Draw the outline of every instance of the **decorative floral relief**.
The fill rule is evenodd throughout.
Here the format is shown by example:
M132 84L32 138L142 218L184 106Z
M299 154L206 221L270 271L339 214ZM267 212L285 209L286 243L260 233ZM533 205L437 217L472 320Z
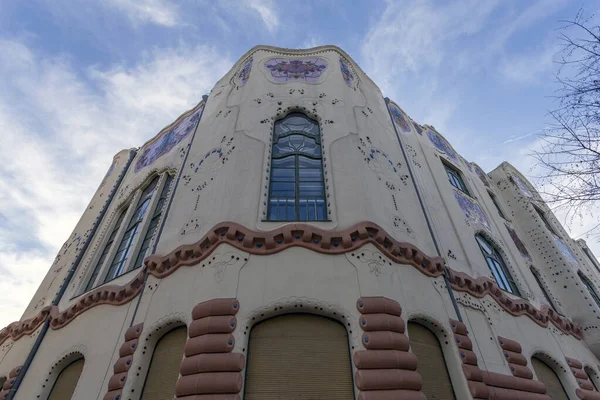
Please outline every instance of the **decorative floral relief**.
M389 105L389 109L391 113L393 119L397 126L404 132L410 132L410 127L405 117L398 107L391 103Z
M578 265L576 258L574 256L567 245L557 236L553 234L551 234L553 238L555 243L560 250L562 254L566 257L569 262L574 265Z
M407 186L409 176L406 174L401 174L400 170L402 166L401 162L394 163L388 155L382 150L373 146L371 139L367 135L366 140L359 138L360 145L358 147L363 156L365 161L370 168L377 173L378 179L385 182L387 188L393 193L400 190L400 186Z
M454 189L454 194L456 199L466 216L468 221L481 224L488 230L491 230L489 222L487 218L479 205L475 203L472 199L468 197L460 191Z
M253 61L253 57L251 56L246 62L241 70L238 75L238 83L239 87L243 87L247 82L249 78L252 66Z
M489 180L488 182L487 176L477 165L474 166L475 172L479 178L483 183L486 187L490 187Z
M512 175L512 179L520 189L526 196L531 198L534 197L533 194L529 188L518 176L514 175Z
M411 228L407 221L405 219L398 215L393 215L392 218L393 228L398 231L404 232L405 233L410 237L414 238L415 237L415 233Z
M204 107L203 103L200 107L174 127L164 133L157 139L145 148L141 156L136 163L135 166L134 172L137 172L143 168L152 164L154 161L174 148L177 144L191 133L199 121Z
M317 82L322 73L327 69L328 63L323 59L318 58L290 59L275 58L268 61L264 64L265 68L270 71L272 76L276 82L303 81L313 83Z
M531 257L526 248L524 244L518 236L515 230L510 227L506 222L505 226L515 245L519 251L521 255L531 261Z
M356 260L368 266L370 273L378 277L382 274L382 267L386 265L386 264L391 265L391 264L384 255L377 251L373 251L366 248L361 248L359 251L351 253L351 257Z
M213 278L216 283L218 283L222 281L225 273L228 266L232 266L241 261L242 263L246 261L248 256L241 255L240 253L233 251L229 251L222 254L221 253L217 253L207 260L202 263L202 267L210 267L213 271Z
M456 153L447 141L444 139L437 133L430 129L427 130L427 135L430 140L433 144L440 152L444 153L450 157L455 163L458 163L458 158Z
M186 172L182 177L184 187L190 188L192 192L197 192L197 196L194 209L197 210L202 190L208 186L210 182L214 180L214 174L229 161L230 156L236 148L233 144L234 138L232 137L223 136L220 145L210 150L202 157L198 160L194 160L190 161L187 167ZM185 227L181 233L185 235L186 230Z
M350 70L349 65L348 67L347 61L342 58L339 59L341 72L344 80L349 87L353 87L354 79L354 77Z

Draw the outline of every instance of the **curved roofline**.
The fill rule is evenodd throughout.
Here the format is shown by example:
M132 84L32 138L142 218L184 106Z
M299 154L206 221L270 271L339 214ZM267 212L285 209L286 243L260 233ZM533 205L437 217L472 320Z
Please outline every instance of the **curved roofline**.
M334 51L338 53L343 57L352 62L353 65L364 77L381 91L381 89L364 71L357 62L342 49L334 45L326 45L303 49L294 49L265 45L256 45L244 54L235 62L230 71L233 70L237 70L245 60L259 50L269 51L285 55L296 56L316 54L327 51Z

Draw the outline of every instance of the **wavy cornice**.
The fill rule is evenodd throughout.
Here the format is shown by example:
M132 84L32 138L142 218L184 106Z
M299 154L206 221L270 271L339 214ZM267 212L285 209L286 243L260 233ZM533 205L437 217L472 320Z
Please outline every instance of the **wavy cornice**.
M306 224L290 224L268 231L255 231L233 222L223 222L215 226L200 240L195 243L178 247L166 255L153 255L146 258L145 265L130 282L123 285L106 285L91 291L82 296L72 305L62 312L55 306L44 307L34 318L12 323L0 331L0 345L9 337L16 341L25 334L32 334L46 318L50 318L50 327L55 330L64 327L85 311L102 304L117 305L127 304L141 292L146 275L152 275L160 279L164 278L183 266L193 266L203 261L221 244L226 243L242 251L255 255L268 255L277 253L291 247L301 247L324 254L342 254L353 251L370 242L391 260L397 263L411 265L425 275L432 277L440 277L444 272L444 258L425 255L421 250L409 243L397 241L377 224L370 222L362 222L342 231L330 231ZM547 327L550 320L561 332L582 339L582 328L549 308L537 309L526 300L509 298L497 285L493 280L485 277L474 278L466 274L448 268L452 288L479 298L489 295L505 310L513 316L526 315L542 327Z
M450 282L453 289L458 291L465 292L474 297L481 298L487 295L491 297L506 311L514 316L526 315L536 323L543 327L548 327L548 321L552 322L559 330L566 334L570 334L581 340L583 336L582 327L569 319L558 314L552 309L547 307L543 307L539 310L526 300L520 299L514 299L508 296L504 291L500 289L495 281L486 277L482 277L474 278L465 273L456 271L449 268Z

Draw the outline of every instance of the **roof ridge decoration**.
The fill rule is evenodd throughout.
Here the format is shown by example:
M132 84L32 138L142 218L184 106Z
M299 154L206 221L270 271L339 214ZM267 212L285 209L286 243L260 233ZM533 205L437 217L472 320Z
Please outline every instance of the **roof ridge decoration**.
M255 231L233 222L223 222L216 225L201 239L195 243L178 247L164 256L154 254L146 258L145 265L130 282L123 285L104 285L81 296L79 300L61 312L57 306L48 306L43 309L33 318L12 323L0 331L0 345L9 338L17 340L25 334L31 335L46 319L50 317L50 327L55 330L64 327L86 310L102 304L121 305L130 301L140 293L146 275L149 274L161 279L169 275L182 266L193 266L205 259L221 244L226 243L242 251L256 255L268 255L277 253L291 247L301 247L324 254L342 254L354 251L370 242L395 263L411 265L427 276L438 277L444 273L444 259L440 257L429 257L411 243L397 241L377 224L370 222L361 222L341 231L330 231L306 224L290 224L268 231ZM465 273L449 269L452 288L479 298L489 295L505 310L514 316L526 315L542 327L547 327L549 320L565 334L571 334L578 339L582 339L582 327L548 308L537 309L526 300L515 300L509 297L490 279L485 277L473 278Z

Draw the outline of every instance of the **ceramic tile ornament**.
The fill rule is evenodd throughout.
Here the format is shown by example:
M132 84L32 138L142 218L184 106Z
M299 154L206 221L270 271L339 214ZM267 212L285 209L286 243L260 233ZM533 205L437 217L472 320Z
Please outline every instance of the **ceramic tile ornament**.
M410 127L405 117L398 107L391 103L390 102L389 107L390 111L392 115L392 117L397 126L399 127L401 131L406 132L410 132Z
M166 154L177 145L177 144L191 133L200 119L204 106L203 104L200 107L174 127L164 133L157 139L146 147L143 151L142 155L135 164L134 172L137 172L145 167L150 165L157 159Z
M354 79L354 77L345 59L340 58L339 60L340 64L340 67L343 78L345 82L349 87L353 87Z
M277 58L267 61L264 66L271 74L275 81L279 83L296 81L312 83L317 82L322 73L326 71L328 64L324 59L316 58L290 59Z
M454 162L458 164L458 158L456 153L445 139L444 139L437 133L430 129L427 129L427 135L432 143L440 152L444 153L450 157Z
M253 61L253 57L250 57L246 62L243 67L240 71L237 77L239 87L243 87L245 85L249 78L252 67Z
M531 257L526 248L524 244L518 236L515 230L510 227L506 222L505 226L515 245L523 257L531 261Z
M561 252L570 263L574 265L578 265L576 258L574 256L566 244L557 236L553 234L552 235L555 243L560 250Z
M454 190L454 194L456 199L467 218L471 222L478 223L484 226L490 231L490 226L489 222L487 218L483 212L480 206L477 204L470 198L458 190Z
M529 188L518 176L514 175L512 175L512 179L526 196L531 198L534 197L533 194Z

